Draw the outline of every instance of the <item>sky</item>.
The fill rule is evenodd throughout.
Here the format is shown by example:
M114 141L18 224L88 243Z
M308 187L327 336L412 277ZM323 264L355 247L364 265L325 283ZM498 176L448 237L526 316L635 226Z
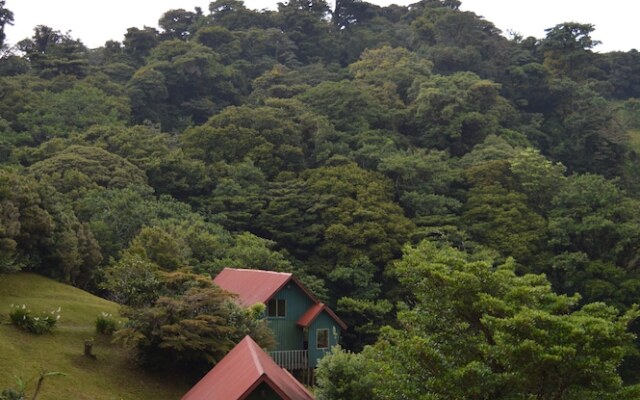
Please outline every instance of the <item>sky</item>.
M45 25L63 32L70 31L71 36L82 40L90 48L100 47L108 40L122 41L128 27L157 26L158 19L166 10L183 8L192 11L197 5L207 12L210 0L111 0L107 1L49 0L6 0L6 7L14 13L15 24L5 28L8 43L13 44L22 39L31 36L35 25ZM635 29L640 11L640 0L462 0L462 10L474 12L492 22L504 32L511 30L526 36L545 37L544 29L569 21L594 24L596 29L592 37L603 42L593 50L604 52L617 50L627 51L633 48L640 49L640 35L636 34ZM245 0L246 7L258 9L268 8L275 9L278 0ZM369 0L373 4L385 5L393 3L407 6L417 0Z

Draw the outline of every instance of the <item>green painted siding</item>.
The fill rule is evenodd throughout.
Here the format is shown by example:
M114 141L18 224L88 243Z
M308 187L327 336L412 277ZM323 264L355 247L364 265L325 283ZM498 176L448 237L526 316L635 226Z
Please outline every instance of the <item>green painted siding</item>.
M282 400L282 398L267 384L263 382L246 397L246 400Z
M309 363L310 367L315 368L318 362L324 355L330 351L331 347L337 345L340 337L341 330L339 325L330 317L326 311L323 311L309 327ZM317 331L320 329L328 329L329 339L328 348L323 350L316 348L317 340Z
M294 282L290 282L274 296L274 299L284 299L286 302L286 316L282 318L274 317L268 317L267 320L274 333L274 336L277 342L276 351L289 350L303 350L303 335L302 328L295 323L314 303Z

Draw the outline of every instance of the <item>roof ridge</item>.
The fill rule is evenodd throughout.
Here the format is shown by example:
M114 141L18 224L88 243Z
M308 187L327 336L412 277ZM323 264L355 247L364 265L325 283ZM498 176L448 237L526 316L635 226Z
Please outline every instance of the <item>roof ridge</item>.
M262 364L258 355L256 352L255 346L257 346L257 344L251 343L252 339L251 341L248 341L250 351L254 364L258 370L259 376L262 376L266 374L264 367ZM249 334L246 336L250 338Z
M256 272L273 274L284 275L292 276L294 274L290 272L285 272L271 271L258 269L240 268L234 268L226 267L223 269L238 271L245 271Z

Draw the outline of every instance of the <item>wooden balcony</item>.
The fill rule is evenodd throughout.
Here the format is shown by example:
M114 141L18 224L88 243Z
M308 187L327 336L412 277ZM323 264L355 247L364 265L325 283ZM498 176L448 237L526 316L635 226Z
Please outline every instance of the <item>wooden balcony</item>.
M270 357L280 366L290 371L307 369L309 368L308 355L308 350L289 350L287 351L275 351L269 352Z

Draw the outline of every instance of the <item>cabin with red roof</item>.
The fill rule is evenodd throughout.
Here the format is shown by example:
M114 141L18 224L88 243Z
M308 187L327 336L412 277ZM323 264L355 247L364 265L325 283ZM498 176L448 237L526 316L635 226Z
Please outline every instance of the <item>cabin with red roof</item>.
M290 273L257 270L225 268L214 278L214 282L223 289L236 294L240 303L248 307L257 303L266 304L266 318L277 342L277 346L270 354L277 364L290 370L303 370L316 368L318 362L339 340L341 332L348 326L327 306L321 302L297 279Z
M274 400L314 400L314 398L303 385L298 382L290 373L276 364L250 337L247 336L237 345L206 375L181 399L184 400L255 400L259 399Z

